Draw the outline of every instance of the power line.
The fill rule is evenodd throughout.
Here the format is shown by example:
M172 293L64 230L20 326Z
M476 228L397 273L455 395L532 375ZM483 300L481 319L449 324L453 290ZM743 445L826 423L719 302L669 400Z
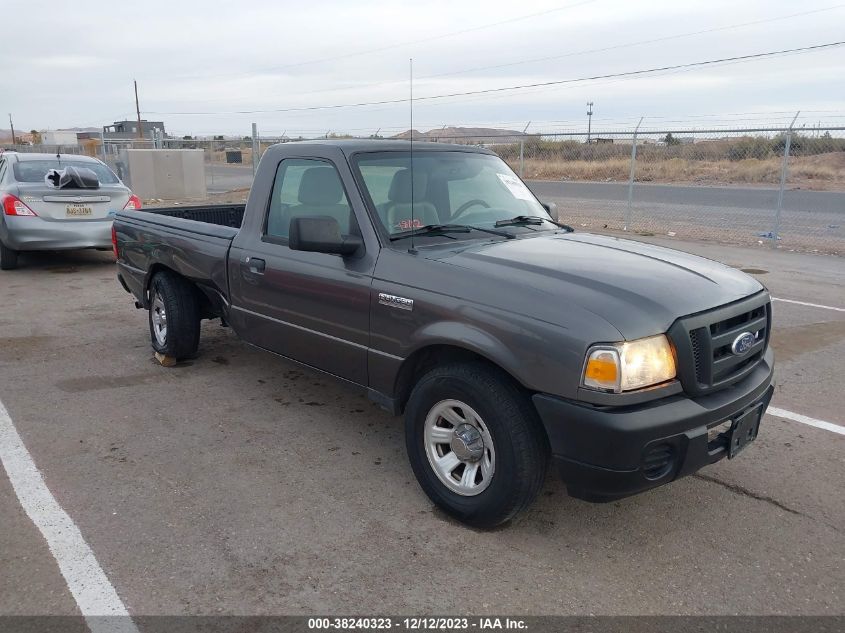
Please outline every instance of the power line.
M632 42L605 47L575 51L548 56L493 65L476 67L422 76L418 80L446 77L480 71L498 69L609 51L707 34L770 23L842 8L845 4L840 4L818 9L747 22L728 25L651 39ZM298 96L338 92L401 84L405 83L405 79L368 83L314 90L296 92ZM419 42L449 37L453 35L486 28L506 23L546 14L547 11L519 17L504 21L429 38ZM372 49L371 53L403 45L398 44L380 49ZM576 4L552 10L552 12L580 5ZM365 53L361 52L349 54L349 57ZM272 71L255 71L253 74ZM207 75L207 77L215 77L221 75ZM232 73L241 76L245 73ZM313 62L301 62L307 64Z
M570 52L557 55L535 58L501 64L478 67L423 76L419 79L430 79L486 70L498 69L539 62L557 60L563 58L610 51L630 47L654 43L658 43L677 39L729 30L789 19L836 9L842 8L845 4L839 4L823 8L764 19L712 28L651 39L632 42L605 47Z
M334 56L301 61L257 70L246 73L242 72L202 75L188 75L176 76L176 78L207 78L263 74L293 68L362 56L417 44L435 41L491 28L546 15L598 2L600 0L581 0L581 1L538 12L523 15L495 22L414 40L405 41L370 49L361 50Z
M521 96L523 94L536 94L545 89L552 90L565 86L569 82L552 82L561 84L557 86L549 86L542 84L531 85L525 87L526 93L510 92L512 93L502 92L493 96L483 94L462 100L462 103L477 102L483 99L487 102L494 100L508 99ZM664 77L675 74L694 72L699 64L693 64L688 67L684 64L681 68L671 67L664 69L654 69L653 77ZM595 82L591 86L599 86L639 79L638 73L628 73L620 77L610 78ZM727 58L723 60L713 60L707 63L715 67L743 64L747 60L743 57L738 58ZM807 50L801 48L758 55L760 56L783 54L783 56L804 54ZM432 103L430 107L449 105L445 102L440 103ZM843 41L827 45L820 45L823 47L841 45ZM816 47L805 47L811 49Z
M583 77L477 90L416 97L417 102L458 97L498 93L535 88L539 88L606 79L643 76L650 74L687 69L694 69L717 64L744 62L776 56L811 52L844 45L845 41L839 41L830 43L738 56L622 72ZM279 113L323 110L396 104L408 102L406 98L376 101L286 108L207 112L179 112L145 111L145 114L170 115L221 115L244 114Z

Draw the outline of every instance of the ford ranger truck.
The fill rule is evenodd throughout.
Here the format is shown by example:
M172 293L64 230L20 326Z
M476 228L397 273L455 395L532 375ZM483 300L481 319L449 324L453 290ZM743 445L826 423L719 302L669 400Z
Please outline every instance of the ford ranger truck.
M708 259L618 237L573 232L492 152L475 147L379 140L324 141L277 144L263 155L246 205L135 210L117 213L113 235L119 281L147 314L153 350L182 360L197 354L202 319L219 319L247 343L342 380L394 414L404 414L407 454L420 486L436 505L467 524L487 528L511 520L537 497L549 464L556 468L572 496L591 501L614 500L666 484L724 458L738 457L754 440L772 393L771 309L768 291L749 275Z

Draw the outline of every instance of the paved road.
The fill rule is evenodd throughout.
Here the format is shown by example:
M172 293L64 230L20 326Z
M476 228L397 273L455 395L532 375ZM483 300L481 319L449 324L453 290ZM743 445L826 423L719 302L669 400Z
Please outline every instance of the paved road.
M643 204L659 204L701 207L728 207L750 210L762 210L770 213L776 206L778 189L765 187L739 187L687 186L638 183L635 190L636 202ZM628 201L628 185L620 183L566 182L550 181L527 181L530 187L540 199L573 199L620 203ZM840 214L845 222L845 192L831 192L796 190L787 190L784 196L783 209L793 211ZM240 188L248 188L252 181L252 166L206 165L206 176L209 192L223 192Z
M561 220L585 230L622 229L628 221L630 230L641 233L672 234L681 239L711 240L726 243L752 245L764 242L777 225L780 245L784 249L845 255L845 192L831 192L791 190L785 192L780 223L776 223L777 190L771 188L682 186L676 185L636 184L630 215L627 208L628 189L626 184L543 181L528 181L529 187L545 202L555 202L558 206ZM252 180L251 167L207 166L209 191L213 193L248 188Z
M650 204L703 207L728 207L752 210L763 210L769 213L776 208L778 189L772 188L689 186L637 183L635 187L635 199L638 204ZM619 183L564 182L550 181L527 181L530 187L539 198L570 198L614 202L626 202L628 198L628 185ZM841 214L845 221L845 192L831 192L796 190L787 190L784 194L783 209L790 211L831 213Z
M603 506L570 499L558 480L551 476L533 508L514 524L493 532L476 532L455 523L435 510L416 484L405 455L401 423L339 384L245 345L216 323L205 323L199 357L170 370L152 359L145 313L133 309L131 297L118 287L108 253L24 256L24 269L0 275L0 292L7 310L0 315L0 396L52 494L75 522L125 605L132 614L453 613L576 614L842 614L845 591L845 459L845 437L768 415L758 441L736 460L719 462L695 476L637 497ZM781 303L775 305L774 344L778 361L777 407L843 424L841 367L845 364L845 313ZM77 608L41 535L25 514L0 468L0 613L74 614ZM843 306L842 262L836 258L692 245L693 249L757 273L776 295Z
M206 164L205 168L207 189L209 193L223 193L234 190L248 188L251 186L253 178L252 165L237 166L233 165L214 165Z

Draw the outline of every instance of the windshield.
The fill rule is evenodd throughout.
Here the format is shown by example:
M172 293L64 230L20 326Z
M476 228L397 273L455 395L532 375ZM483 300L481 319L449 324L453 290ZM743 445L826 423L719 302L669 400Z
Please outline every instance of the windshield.
M468 152L440 151L422 151L413 155L413 184L411 178L411 160L409 152L377 152L358 155L355 163L378 218L389 236L430 225L457 224L488 229L494 228L497 222L520 216L531 216L550 220L548 213L524 184L500 158L492 155ZM514 231L538 230L534 227L508 227ZM412 218L411 199L412 184L414 205ZM553 223L541 228L555 229ZM473 237L485 234L473 233Z
M101 184L115 184L119 182L115 174L103 163L74 160L67 160L45 159L43 160L24 160L16 162L13 168L16 181L27 183L43 183L47 172L52 169L60 170L70 166L90 169L96 174Z

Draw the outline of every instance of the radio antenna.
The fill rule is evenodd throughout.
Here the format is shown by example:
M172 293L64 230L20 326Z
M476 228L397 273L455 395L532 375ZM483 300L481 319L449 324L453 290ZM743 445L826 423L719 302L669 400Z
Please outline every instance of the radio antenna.
M413 58L409 58L409 80L410 102L410 195L411 213L410 222L411 226L410 249L410 253L416 253L414 245L414 233L416 229L414 218L414 159L413 146L414 134L413 111Z

